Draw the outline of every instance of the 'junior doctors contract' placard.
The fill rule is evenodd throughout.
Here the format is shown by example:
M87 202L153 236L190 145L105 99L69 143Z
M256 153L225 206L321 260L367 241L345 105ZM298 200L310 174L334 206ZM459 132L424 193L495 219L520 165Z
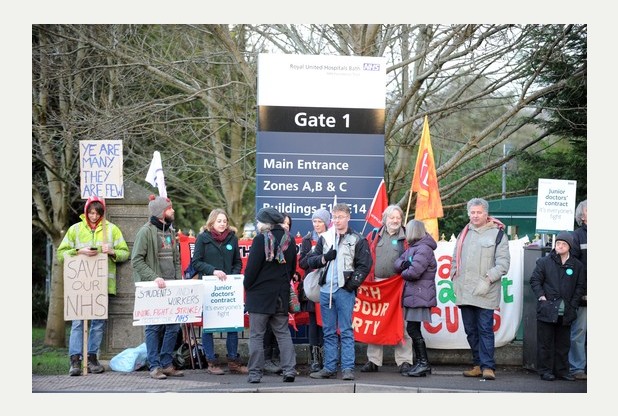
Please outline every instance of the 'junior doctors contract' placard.
M244 330L244 291L243 282L244 276L241 274L227 275L227 279L223 282L213 275L206 275L202 276L204 288L203 321L203 330L206 332L238 332Z

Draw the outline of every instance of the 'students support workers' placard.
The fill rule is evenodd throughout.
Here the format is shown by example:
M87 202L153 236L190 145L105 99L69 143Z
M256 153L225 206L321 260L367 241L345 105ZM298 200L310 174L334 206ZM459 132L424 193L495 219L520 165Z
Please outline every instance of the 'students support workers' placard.
M202 318L203 296L203 283L198 280L175 280L166 282L166 287L161 289L155 282L136 282L135 300L133 316L133 326L181 323L189 323L200 322Z

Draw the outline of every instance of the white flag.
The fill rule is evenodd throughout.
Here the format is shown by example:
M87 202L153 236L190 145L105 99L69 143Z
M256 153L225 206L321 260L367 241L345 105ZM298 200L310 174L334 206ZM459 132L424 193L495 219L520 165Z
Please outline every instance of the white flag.
M159 195L163 197L167 197L165 182L162 166L161 157L159 151L154 151L152 160L145 180L149 183L154 187L158 187Z
M337 196L335 193L330 213L331 213L331 220L329 224L327 226L327 232L323 234L324 237L329 246L333 246L335 242L336 235L336 231L332 217L333 215L333 209L337 203Z

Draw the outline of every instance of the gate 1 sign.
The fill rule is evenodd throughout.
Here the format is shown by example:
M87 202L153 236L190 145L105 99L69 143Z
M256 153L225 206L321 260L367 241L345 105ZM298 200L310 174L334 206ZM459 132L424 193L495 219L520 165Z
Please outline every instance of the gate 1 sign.
M64 260L64 321L79 320L108 319L108 261L107 254L100 253L95 256L88 256L79 254L74 256L66 256Z
M384 134L386 79L386 60L380 57L260 54L258 62L258 126L256 140L256 212L265 207L273 207L293 218L292 235L304 235L312 229L311 213L320 208L331 210L334 199L351 207L351 227L359 231L364 228L366 214L384 174Z

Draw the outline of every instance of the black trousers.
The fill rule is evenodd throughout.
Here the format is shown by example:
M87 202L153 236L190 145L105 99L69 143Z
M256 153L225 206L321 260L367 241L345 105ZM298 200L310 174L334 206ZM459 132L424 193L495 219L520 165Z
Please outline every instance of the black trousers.
M568 355L570 347L570 339L571 325L562 325L562 316L560 316L557 323L550 323L537 320L537 368L539 374L551 373L557 376L569 375L569 368Z

